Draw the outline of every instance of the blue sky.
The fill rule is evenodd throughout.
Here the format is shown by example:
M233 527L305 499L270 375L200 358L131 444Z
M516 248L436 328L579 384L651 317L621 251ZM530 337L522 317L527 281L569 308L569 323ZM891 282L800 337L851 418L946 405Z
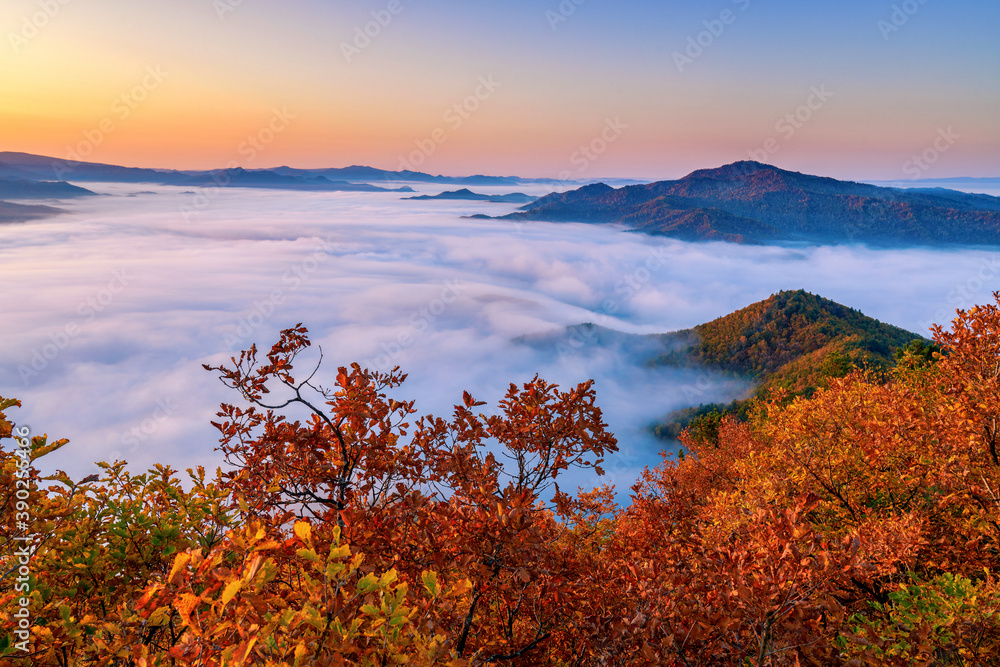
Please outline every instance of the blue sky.
M10 48L0 49L0 139L8 149L62 155L102 121L112 100L134 88L144 67L160 64L171 76L95 149L90 159L147 166L207 167L224 165L243 140L262 126L275 108L289 110L297 121L270 145L258 165L340 166L356 162L394 169L439 127L448 131L447 139L424 153L421 168L439 173L479 172L553 176L577 169L572 155L596 140L609 118L629 127L581 175L666 177L747 157L771 139L781 139L767 160L784 167L854 178L905 178L905 162L931 148L940 129L960 137L922 174L927 177L1000 175L1000 41L995 37L1000 5L964 0L807 2L743 0L701 2L515 1L367 0L346 4L303 0L180 0L171 3L69 2L40 21L38 0L11 0L0 11ZM500 84L458 127L443 126L444 113L473 96L484 75ZM776 129L783 117L798 112L809 117L789 138ZM800 110L815 87L826 87L831 96L807 114Z

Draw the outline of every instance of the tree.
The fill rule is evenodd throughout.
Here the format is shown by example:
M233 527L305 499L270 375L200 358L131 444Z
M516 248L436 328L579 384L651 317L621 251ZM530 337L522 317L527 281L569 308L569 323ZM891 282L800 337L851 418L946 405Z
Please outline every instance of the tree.
M355 365L338 369L336 386L330 390L314 382L318 366L302 381L292 375L296 356L310 345L305 328L288 329L259 365L255 347L233 359L234 368L210 368L250 403L250 407L221 406L222 451L237 470L226 474L224 486L233 493L234 509L249 519L269 519L279 527L295 516L315 518L319 534L333 526L380 571L397 571L401 581L413 588L427 570L447 579L469 579L472 587L462 615L437 618L455 655L487 662L534 658L550 645L569 655L582 655L593 648L572 635L582 622L577 605L599 581L575 549L581 539L563 521L585 522L582 514L607 513L609 492L574 498L554 486L559 475L571 467L600 469L604 454L618 450L615 440L607 431L590 381L565 392L537 377L520 387L512 385L493 416L474 411L484 405L467 393L449 421L427 415L410 424L415 404L387 397L406 379L396 368L389 373L372 372ZM305 408L308 422L290 421L275 411L293 407Z

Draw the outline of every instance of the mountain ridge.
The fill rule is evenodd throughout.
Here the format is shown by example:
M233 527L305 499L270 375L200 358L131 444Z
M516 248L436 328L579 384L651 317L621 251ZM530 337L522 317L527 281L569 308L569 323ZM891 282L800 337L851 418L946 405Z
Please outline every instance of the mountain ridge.
M920 335L870 317L855 309L800 289L783 291L692 328L658 334L629 334L584 322L561 330L519 337L513 342L555 352L559 356L589 348L611 352L616 361L653 369L670 367L707 371L750 383L750 393L728 396L729 404L690 405L672 413L652 429L663 438L675 438L681 430L699 418L712 413L745 415L754 398L766 397L776 390L807 397L819 388L859 367L878 373L894 367L898 350L927 348L931 342ZM688 397L693 402L703 393L698 389Z
M32 177L42 180L63 180L71 174L74 180L89 182L97 181L186 185L185 180L194 177L209 177L226 169L190 170L158 169L127 167L97 162L77 161L19 152L0 152L0 166L16 171L22 177ZM506 185L570 183L575 185L579 182L544 178L537 179L514 176L490 176L480 175L457 177L410 171L393 171L358 165L341 168L300 169L287 166L259 169L242 169L248 173L267 172L286 177L311 179L318 176L334 181L361 182L414 182L463 185Z
M481 201L492 203L529 203L539 198L522 193L511 193L500 195L492 195L477 193L472 191L467 188L463 188L459 190L443 192L437 195L424 195L405 197L402 199L411 200L458 200Z
M0 197L8 199L52 199L94 196L99 196L94 192L68 183L64 181L35 181L20 179L4 178L0 177Z
M613 188L603 184L588 185L572 191L548 195L500 219L623 224L646 233L688 240L721 240L744 243L785 242L862 242L887 245L970 244L1000 244L1000 197L931 188L910 191L799 173L752 161L742 161L716 168L696 170L677 180Z

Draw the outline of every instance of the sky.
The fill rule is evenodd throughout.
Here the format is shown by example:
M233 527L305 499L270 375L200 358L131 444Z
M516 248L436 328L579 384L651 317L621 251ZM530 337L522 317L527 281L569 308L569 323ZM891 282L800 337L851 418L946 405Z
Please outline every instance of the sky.
M750 157L800 171L856 180L1000 176L1000 53L1000 4L971 0L844 0L836 3L795 0L714 0L706 2L611 0L382 0L342 2L299 0L5 0L0 6L0 145L3 149L133 166L205 169L236 163L246 168L366 165L452 174L478 173L560 178L668 178Z

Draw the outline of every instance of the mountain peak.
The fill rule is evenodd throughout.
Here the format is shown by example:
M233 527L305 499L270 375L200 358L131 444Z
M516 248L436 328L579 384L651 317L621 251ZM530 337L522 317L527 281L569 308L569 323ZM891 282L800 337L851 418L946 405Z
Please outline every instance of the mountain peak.
M740 180L763 171L775 173L792 173L772 165L750 160L743 160L724 165L720 167L696 170L681 179L685 180L701 178L710 178L720 180Z
M576 222L619 223L648 233L688 240L719 240L746 243L783 241L817 243L868 243L881 245L1000 244L1000 198L949 191L910 190L875 186L786 170L747 159L715 168L694 171L682 179L613 189L604 184L587 186L567 192L550 194L507 218Z

